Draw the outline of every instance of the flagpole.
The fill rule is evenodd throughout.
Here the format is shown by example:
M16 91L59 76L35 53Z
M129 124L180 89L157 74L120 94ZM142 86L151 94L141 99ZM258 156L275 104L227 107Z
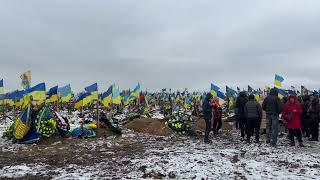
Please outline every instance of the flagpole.
M99 106L99 96L98 99L96 102L96 106L97 120L97 126L99 130L100 127L100 119Z

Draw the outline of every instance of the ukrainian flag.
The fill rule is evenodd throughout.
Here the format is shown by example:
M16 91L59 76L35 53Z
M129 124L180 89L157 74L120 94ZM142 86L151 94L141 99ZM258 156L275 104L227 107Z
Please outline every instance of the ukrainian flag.
M59 98L58 93L58 86L54 86L56 87L53 87L49 90L47 100L48 103L50 103L58 101Z
M18 89L15 96L15 106L18 107L22 107L23 103L23 96L25 93L23 90L19 91Z
M131 97L139 98L140 94L140 84L138 83L134 89L131 94Z
M281 100L282 99L287 96L287 92L286 94L285 90L281 89L278 89L278 96Z
M85 91L89 93L90 95L90 101L88 96L88 100L91 102L93 100L98 100L98 87L97 83L95 83L85 88Z
M45 83L41 83L29 89L27 89L27 96L32 97L34 102L36 102L35 105L39 105L45 102L46 98L46 88Z
M221 105L225 103L225 98L226 98L224 93L220 91L217 92L217 96L219 99L219 104Z
M0 82L0 94L3 94L4 92L4 88L3 79L1 79Z
M282 83L284 80L285 79L281 76L277 74L275 74L275 83L274 81L275 85L275 86L282 87Z
M291 95L297 95L296 91L294 90L288 90L288 94Z
M13 106L14 104L14 100L15 92L14 91L12 92L6 93L4 96L4 104L7 105Z
M121 97L119 89L114 87L113 85L112 92L112 100L113 104L115 104L120 105L121 103L122 97Z
M110 103L111 104L113 99L112 92L113 86L110 86L108 90L102 94L102 103L103 103L105 107L110 107Z
M87 92L85 92L83 100L83 106L85 106L91 103L92 101L92 94L91 94Z
M210 93L211 93L213 97L218 97L219 99L219 104L224 104L225 102L225 94L222 92L221 92L219 87L213 84L211 84L211 88Z
M186 109L190 108L191 104L191 98L190 97L186 97L185 100L185 107Z
M75 103L75 108L78 109L82 107L83 107L88 104L88 97L90 97L90 94L87 92L83 92L79 93Z
M58 89L58 93L60 96L61 103L62 102L69 102L72 97L71 91L71 87L70 84L67 85Z
M124 104L125 106L129 105L130 101L130 94L127 94L124 98Z
M219 91L220 89L220 88L212 83L211 84L211 90L214 91Z
M0 94L0 105L4 105L4 102L5 94Z

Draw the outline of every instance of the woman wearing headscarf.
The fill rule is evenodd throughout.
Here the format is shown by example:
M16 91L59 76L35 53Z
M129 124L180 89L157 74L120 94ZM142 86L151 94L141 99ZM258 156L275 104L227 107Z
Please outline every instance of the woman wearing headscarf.
M291 146L295 146L295 141L294 137L297 137L300 146L303 147L304 147L302 139L301 122L302 109L301 105L298 100L296 95L290 95L282 113L282 118L286 121L287 125L286 126L289 132L290 144Z

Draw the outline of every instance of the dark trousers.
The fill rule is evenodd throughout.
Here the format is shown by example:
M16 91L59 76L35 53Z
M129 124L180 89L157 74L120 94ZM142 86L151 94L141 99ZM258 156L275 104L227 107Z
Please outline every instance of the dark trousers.
M244 138L245 136L247 124L246 119L245 117L240 117L239 115L238 119L239 117L239 127L241 131L241 137Z
M317 140L319 139L319 122L317 121L313 121L311 126L310 127L310 132L312 136L312 139Z
M247 135L247 140L250 141L251 135L252 137L254 133L255 135L255 141L258 142L259 142L259 138L261 122L260 118L248 118L247 121L247 127L246 131Z
M289 133L289 138L292 144L296 143L295 142L294 137L297 137L298 141L299 142L303 142L302 139L302 133L301 129L288 129Z
M240 119L237 115L236 117L235 128L238 129L239 129L239 119Z
M211 131L211 119L205 119L206 126L205 133L205 140L209 140L209 135Z
M214 133L218 133L219 129L220 130L222 126L222 119L215 119L213 123L213 131Z

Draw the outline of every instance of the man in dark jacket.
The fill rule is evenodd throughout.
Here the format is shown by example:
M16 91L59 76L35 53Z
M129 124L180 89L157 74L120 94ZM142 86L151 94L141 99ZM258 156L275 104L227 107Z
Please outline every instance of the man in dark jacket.
M308 110L311 105L310 98L310 96L309 95L305 95L303 96L302 97L302 110L303 110L301 119L302 133L308 138L309 138L311 134L311 129L310 131L311 126L310 121L311 123L310 115L308 114Z
M318 141L319 135L319 128L320 112L319 97L316 95L314 95L311 104L307 111L309 118L310 116L310 121L309 125L310 129L309 129L312 136L313 137L308 140L314 141Z
M244 110L245 106L248 101L247 95L246 92L240 92L238 97L236 101L236 107L235 107L237 110L236 116L237 120L239 123L239 127L241 131L241 137L243 138L245 137L246 125L246 119Z
M209 134L211 131L211 126L212 112L212 108L211 101L213 97L211 93L208 93L206 96L206 97L203 103L203 114L206 125L205 135L204 142L207 143L211 143L211 141L209 139Z
M267 129L267 143L271 143L271 145L275 147L277 144L278 129L279 123L279 115L282 111L282 103L278 96L278 90L277 88L273 88L270 90L270 94L264 99L262 106L263 110L266 111Z
M254 95L252 93L249 97L249 101L246 103L244 111L245 111L245 115L247 119L247 142L250 143L250 139L254 132L255 132L255 139L256 143L259 143L259 136L261 123L262 115L262 109L261 105L257 102Z

